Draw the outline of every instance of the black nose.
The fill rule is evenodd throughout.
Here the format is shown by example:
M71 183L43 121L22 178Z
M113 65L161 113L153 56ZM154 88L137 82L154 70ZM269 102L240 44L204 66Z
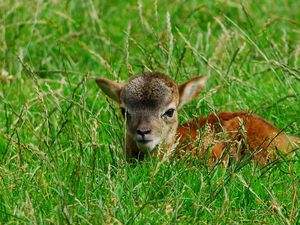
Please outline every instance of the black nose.
M143 137L147 134L148 134L152 131L150 129L146 129L144 130L138 129L137 132L137 134L141 135Z

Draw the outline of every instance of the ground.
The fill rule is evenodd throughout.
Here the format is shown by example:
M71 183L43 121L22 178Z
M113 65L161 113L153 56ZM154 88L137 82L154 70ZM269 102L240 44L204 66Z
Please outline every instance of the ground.
M161 161L149 158L133 166L124 161L124 125L116 105L99 90L94 81L97 76L118 80L125 80L132 75L144 71L158 71L168 74L179 83L193 76L208 75L209 79L206 89L200 96L180 111L180 124L199 115L205 115L213 111L225 111L242 110L255 113L267 119L290 135L300 136L300 67L299 16L300 1L277 0L253 1L185 1L181 0L171 1L92 1L27 0L23 1L5 0L0 2L0 217L0 223L17 224L173 224L231 223L296 224L300 222L300 155L297 149L294 156L262 167L253 162L243 161L225 168L221 166L212 167L205 165L198 159Z

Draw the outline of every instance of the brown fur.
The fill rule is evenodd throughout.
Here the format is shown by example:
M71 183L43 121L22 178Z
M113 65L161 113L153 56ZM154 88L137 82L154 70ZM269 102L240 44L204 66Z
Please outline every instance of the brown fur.
M127 85L123 88L120 94L120 98L124 100L124 103L128 104L137 108L155 108L159 107L162 103L169 102L175 97L173 96L178 96L178 90L175 82L168 77L164 76L160 73L154 72L156 73L148 73L150 72L140 75L134 76L129 80Z
M184 148L188 150L185 153L191 152L195 154L196 149L198 153L205 152L207 149L200 148L200 149L191 144L193 140L197 140L199 134L199 130L205 126L209 126L213 128L209 132L213 132L214 139L211 143L216 142L211 147L211 156L214 160L221 159L225 162L229 158L224 154L228 150L228 156L234 156L238 158L248 156L255 160L261 164L264 164L274 159L276 155L276 148L280 149L284 154L291 150L299 138L295 137L289 137L286 135L273 125L264 119L256 115L238 111L239 112L222 112L217 114L212 114L207 117L200 117L178 127L177 134L180 144L184 146L186 143L190 143ZM217 137L221 133L227 137L222 139ZM208 134L204 132L203 136L207 136Z

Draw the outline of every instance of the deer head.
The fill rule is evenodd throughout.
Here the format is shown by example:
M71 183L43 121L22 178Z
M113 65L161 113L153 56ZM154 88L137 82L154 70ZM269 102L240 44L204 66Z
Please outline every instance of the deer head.
M155 72L147 72L135 76L129 79L127 83L121 83L102 78L97 78L96 83L104 93L114 100L118 102L126 123L126 138L127 142L126 147L127 158L151 152L159 145L164 145L169 146L173 144L175 140L178 123L178 111L183 105L197 96L205 86L207 77L196 77L189 80L185 83L178 86L174 81L167 76L163 74Z

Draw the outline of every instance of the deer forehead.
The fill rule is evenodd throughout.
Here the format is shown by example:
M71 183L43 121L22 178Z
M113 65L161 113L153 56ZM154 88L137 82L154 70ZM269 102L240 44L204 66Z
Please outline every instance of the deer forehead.
M133 108L145 108L154 109L154 110L163 108L168 106L173 101L177 107L178 103L178 89L176 84L172 80L160 75L161 76L156 76L146 74L135 77L131 80L128 83L123 89L121 93L121 99L126 106Z

